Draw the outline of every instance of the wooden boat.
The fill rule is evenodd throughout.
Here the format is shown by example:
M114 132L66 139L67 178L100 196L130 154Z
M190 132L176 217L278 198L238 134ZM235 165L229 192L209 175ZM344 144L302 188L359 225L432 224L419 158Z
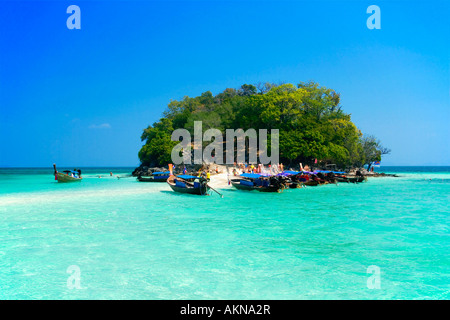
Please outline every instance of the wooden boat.
M317 176L305 173L306 172L298 172L295 174L291 174L290 179L292 184L297 184L297 188L299 188L305 186L316 186L320 184L321 184L321 180L317 178Z
M355 176L353 177L347 177L348 182L355 183L359 183L363 182L367 180L367 177L363 176Z
M285 189L293 189L302 188L303 186L303 182L291 179L287 179L283 181L282 182L282 183Z
M289 189L302 188L303 186L303 182L301 181L296 180L295 178L287 177L279 177L278 179L284 189Z
M347 177L343 176L337 176L336 178L337 182L340 182L349 183L349 179Z
M243 173L240 179L231 179L231 183L236 189L243 190L251 191L256 190L262 192L280 192L284 189L284 185L274 177L268 177L257 174Z
M55 179L59 182L77 182L82 181L81 172L81 170L72 171L68 170L66 170L62 172L57 171L56 166L57 165L53 164L54 170Z
M250 180L246 179L231 179L230 181L231 183L236 189L243 190L251 191L256 189L256 188Z
M320 184L319 181L311 179L309 180L304 182L304 185L307 186L318 186Z
M276 192L281 193L284 188L284 186L278 186L270 184L269 186L265 187L261 187L257 189L257 191L264 192Z
M250 191L254 191L254 190L262 192L281 192L283 188L272 185L267 185L263 186L254 184L255 182L247 180L248 179L233 179L232 178L231 183L236 189Z
M70 171L64 171L63 173L61 172L57 172L56 174L56 178L58 182L70 182L81 181L82 179L82 177L80 177L74 176L74 173Z
M200 195L208 195L208 191L210 188L207 183L207 179L203 177L198 177L187 175L180 175L176 176L172 175L167 180L167 182L174 192L184 193Z
M298 177L300 173L301 172L295 171L286 170L281 173L277 174L277 178L284 188L288 188L292 189L296 188L300 188L303 186L303 182L298 180Z
M288 188L293 189L298 188L302 188L304 183L302 182L298 182L294 181L296 182L289 182L287 185Z
M170 176L170 172L168 171L166 172L155 172L150 176L138 176L137 180L141 182L166 182L167 180Z

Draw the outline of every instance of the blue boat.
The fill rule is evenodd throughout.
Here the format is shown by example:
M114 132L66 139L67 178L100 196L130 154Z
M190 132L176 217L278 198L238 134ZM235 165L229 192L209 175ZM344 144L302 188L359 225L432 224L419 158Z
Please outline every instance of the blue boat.
M255 190L263 192L281 192L284 186L278 182L275 177L267 176L259 174L248 173L244 173L240 175L241 179L231 179L231 183L236 189L243 190L251 191Z
M174 192L184 193L200 195L208 195L208 191L210 188L207 183L207 179L203 177L199 177L188 175L181 175L175 176L171 175L167 180L167 182Z
M168 171L164 172L153 172L151 176L139 176L137 179L138 181L143 182L166 182L167 180L170 176L170 172Z

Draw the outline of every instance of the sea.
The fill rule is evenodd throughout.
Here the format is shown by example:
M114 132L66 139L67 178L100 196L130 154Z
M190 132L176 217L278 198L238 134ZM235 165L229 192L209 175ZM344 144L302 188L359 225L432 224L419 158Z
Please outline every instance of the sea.
M450 299L450 293L450 167L379 167L377 171L395 174L399 177L369 178L367 182L356 184L343 183L288 190L278 193L247 192L225 187L217 190L223 197L213 191L208 197L174 193L166 183L141 183L130 175L134 168L82 168L83 181L74 183L56 183L52 167L46 168L0 168L0 300L68 299L72 300L99 299L168 300L189 299L212 300L219 299L326 300L347 299Z

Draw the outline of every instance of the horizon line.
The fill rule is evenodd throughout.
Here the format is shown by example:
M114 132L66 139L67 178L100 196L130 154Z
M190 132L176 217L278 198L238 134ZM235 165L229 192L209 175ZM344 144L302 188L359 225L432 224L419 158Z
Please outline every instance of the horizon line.
M126 165L128 166L123 165L113 166L115 165L105 166L79 166L67 165L63 165L61 166L57 166L59 167L68 168L66 167L87 168L136 168L140 166L141 165ZM40 169L49 168L53 169L53 166L0 166L0 169ZM424 165L383 165L379 167L375 167L377 168L390 167L450 167L450 164L446 165L433 165L428 164Z

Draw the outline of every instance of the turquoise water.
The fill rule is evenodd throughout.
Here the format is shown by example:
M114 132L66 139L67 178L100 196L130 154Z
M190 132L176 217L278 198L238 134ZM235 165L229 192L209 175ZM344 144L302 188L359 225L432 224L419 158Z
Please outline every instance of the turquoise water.
M224 199L215 194L208 197L176 194L165 184L140 183L127 175L133 168L83 168L84 178L82 183L58 184L52 176L52 169L0 169L0 299L448 299L450 295L449 215L450 167L383 167L382 171L400 174L399 178L371 178L367 183L330 185L285 191L280 194L237 191L223 188ZM380 268L380 289L369 289L367 283L371 274L366 271L371 264ZM78 288L70 289L68 283L70 265L80 270Z

